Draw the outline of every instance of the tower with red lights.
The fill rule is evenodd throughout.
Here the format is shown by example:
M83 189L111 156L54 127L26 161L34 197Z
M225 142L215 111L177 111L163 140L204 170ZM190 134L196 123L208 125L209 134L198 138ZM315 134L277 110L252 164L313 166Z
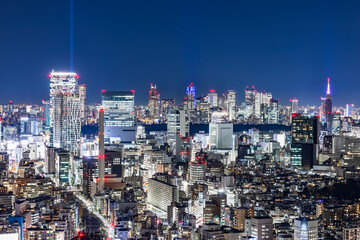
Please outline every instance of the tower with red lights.
M150 122L155 123L153 122L158 122L160 117L159 116L159 108L160 94L158 94L157 90L156 85L151 84L150 90L149 93L149 100L148 104L149 118Z
M78 81L79 75L71 72L54 72L54 71L49 74L50 82L50 145L57 148L62 148L77 156L80 154L81 128L81 98L79 92Z

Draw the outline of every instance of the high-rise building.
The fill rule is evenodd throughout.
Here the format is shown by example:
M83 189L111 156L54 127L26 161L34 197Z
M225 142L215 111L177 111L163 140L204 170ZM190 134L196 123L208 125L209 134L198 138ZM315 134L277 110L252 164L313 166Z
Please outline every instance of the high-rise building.
M325 109L325 117L326 121L327 131L331 132L332 130L332 122L333 118L332 105L332 98L330 86L330 78L328 78L327 90L326 92Z
M354 113L354 104L346 104L345 117L352 117Z
M215 112L212 116L212 120L210 124L209 125L209 138L210 138L209 142L210 148L215 149L231 149L233 145L233 124L219 121L215 121L215 119L221 119L215 116L218 115L223 115L220 113Z
M306 218L298 218L294 220L294 240L317 240L318 238L318 220L313 220Z
M148 105L149 117L149 121L153 123L159 121L160 115L159 117L160 111L159 106L160 98L160 94L158 94L157 90L156 85L151 84L150 90L149 93Z
M279 121L279 101L275 99L271 99L270 101L270 105L267 111L267 123L272 124L277 124Z
M170 110L167 116L167 140L170 147L175 148L176 142L176 138L177 136L180 132L180 112L177 110Z
M272 94L270 93L261 92L257 92L256 91L255 96L254 115L255 119L261 122L265 121L264 120L264 117L266 110L268 107L272 98Z
M196 153L195 156L195 160L190 162L190 182L191 184L200 183L202 184L205 183L206 166L207 166L208 153L204 152L201 149L201 151Z
M84 119L85 115L85 111L86 97L86 85L84 84L80 85L79 84L79 89L80 105L80 115L81 119Z
M102 107L105 113L104 117L105 121L105 126L115 126L128 127L134 125L134 91L108 91L102 90Z
M228 114L228 117L229 121L233 121L236 120L236 91L232 90L228 90L226 94L225 93L226 99L226 110Z
M291 164L294 166L301 166L308 169L311 169L316 159L317 149L319 139L319 128L318 117L312 117L306 116L299 114L292 114L291 135L292 139L291 148Z
M98 133L99 137L99 146L98 165L98 174L97 189L100 194L102 194L104 190L105 176L105 156L104 137L104 111L105 110L101 109L99 111L99 129Z
M207 100L211 107L217 107L218 105L218 95L215 91L214 89L211 89L209 93L208 92Z
M192 82L187 88L186 91L186 95L184 99L183 106L184 110L194 110L195 108L195 87Z
M324 97L319 98L321 99L320 112L319 110L320 115L320 119L321 123L325 123L326 121L325 117L326 115L325 111L326 112L325 108L326 98Z
M75 73L61 72L53 72L49 74L50 80L50 144L57 148L63 148L71 152L77 156L80 152L81 124L81 118L80 114L81 102L78 86L78 80L79 76Z
M295 99L290 99L291 105L291 114L296 113L298 113L298 99L294 98Z
M332 127L331 132L335 135L340 135L341 130L342 122L341 114L339 113L334 113L332 117Z

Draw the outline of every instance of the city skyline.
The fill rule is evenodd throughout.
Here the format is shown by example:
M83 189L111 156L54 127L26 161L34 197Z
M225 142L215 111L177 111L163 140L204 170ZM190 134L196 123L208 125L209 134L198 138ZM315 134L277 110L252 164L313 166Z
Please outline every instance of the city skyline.
M329 76L332 80L334 101L335 106L344 106L348 103L355 103L360 100L356 92L358 71L356 67L360 59L356 55L356 51L359 47L360 34L352 30L357 28L359 3L344 5L337 1L312 3L308 2L296 3L283 2L280 9L265 2L253 3L233 3L235 7L229 8L230 3L224 5L217 3L192 2L172 3L160 2L151 4L144 2L139 5L127 2L110 4L102 3L83 5L79 2L74 1L73 32L74 70L81 75L81 80L88 85L88 101L92 103L100 101L99 89L127 90L134 89L138 92L137 101L142 104L146 101L147 86L151 83L157 83L159 92L166 93L166 97L174 97L178 100L183 97L183 92L178 90L193 82L199 90L215 89L219 92L225 92L230 89L240 92L248 85L254 85L259 89L264 89L272 93L283 103L292 98L298 98L301 104L319 105L318 100L326 87L323 82ZM69 1L49 3L25 3L19 6L10 2L5 3L2 12L3 20L0 24L7 38L0 39L0 49L7 58L1 58L0 65L3 81L1 86L5 90L0 98L0 102L5 103L11 100L20 103L39 103L41 99L45 99L48 91L46 73L53 68L57 71L70 71L70 22L70 12ZM23 84L33 83L27 88L19 88L15 82ZM53 14L46 9L57 9L59 13ZM301 21L297 18L303 15L309 16Z
M232 1L191 0L179 1L91 1L77 0L35 1L3 1L0 11L0 87L3 91L0 95L0 240L134 240L138 239L171 240L255 239L260 240L360 240L360 118L359 71L360 58L356 55L360 47L360 2L330 0L306 1Z

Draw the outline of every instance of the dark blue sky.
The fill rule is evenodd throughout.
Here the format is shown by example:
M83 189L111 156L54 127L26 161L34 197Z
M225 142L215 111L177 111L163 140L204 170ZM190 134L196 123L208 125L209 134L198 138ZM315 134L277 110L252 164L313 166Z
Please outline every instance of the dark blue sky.
M80 82L87 84L89 102L100 101L100 89L119 90L135 89L136 103L145 104L150 83L156 83L163 97L175 97L179 103L184 94L186 85L192 81L196 86L197 94L204 94L212 87L220 93L232 88L238 91L238 103L244 100L244 87L254 84L257 89L270 91L283 104L288 104L288 100L293 97L299 98L301 104L319 104L320 96L325 94L327 76L331 77L334 104L338 106L353 102L359 107L360 69L360 1L247 1L160 1L112 0L102 1L74 0L74 71L80 75ZM48 98L49 82L47 75L51 70L66 71L70 70L70 0L31 0L0 0L0 103L6 103L11 99L16 103L37 103Z

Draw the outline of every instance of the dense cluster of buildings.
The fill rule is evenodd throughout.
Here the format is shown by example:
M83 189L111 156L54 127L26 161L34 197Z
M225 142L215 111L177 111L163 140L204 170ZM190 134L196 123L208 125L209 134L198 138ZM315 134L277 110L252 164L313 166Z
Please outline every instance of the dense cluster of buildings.
M162 99L156 85L151 83L147 105L135 105L135 92L131 90L101 90L101 104L86 105L86 86L80 83L77 73L53 72L49 75L50 85L49 100L43 100L41 105L16 105L12 102L0 106L1 119L0 168L0 239L18 240L117 239L244 239L269 240L360 239L360 135L359 112L352 103L343 107L333 107L329 78L325 97L321 98L320 106L299 106L299 99L291 99L288 105L280 105L271 93L256 90L254 86L245 88L245 98L241 105L236 91L230 90L221 95L214 90L205 95L197 96L194 83L188 86L181 104L176 106L175 99Z

